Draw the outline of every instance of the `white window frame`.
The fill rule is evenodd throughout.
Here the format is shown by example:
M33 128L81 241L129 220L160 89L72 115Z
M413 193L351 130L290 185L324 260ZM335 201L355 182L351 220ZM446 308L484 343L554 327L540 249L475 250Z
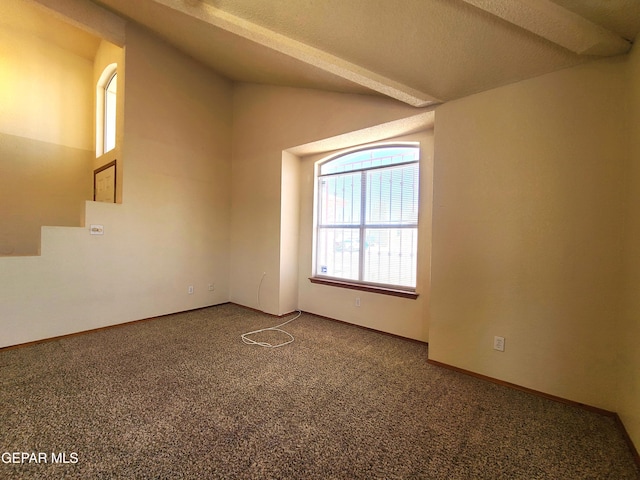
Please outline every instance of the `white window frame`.
M420 146L415 142L396 142L392 143L370 145L331 156L318 162L316 166L315 198L316 200L314 229L313 276L310 280L314 283L328 284L384 293L396 294L412 298L418 297L416 293L417 273L418 227L419 194ZM368 174L377 170L409 170L408 166L416 170L414 183L415 193L418 197L415 202L416 214L412 221L393 221L386 223L367 220L367 182ZM388 230L402 231L410 228L414 245L411 253L412 259L412 284L398 284L365 280L365 253L370 243L367 236L367 230L370 234L377 229L381 231ZM321 191L323 178L346 176L358 175L362 183L360 189L360 208L359 219L354 222L327 223L323 220ZM350 241L358 244L353 249L358 256L357 278L350 278L323 271L322 260L327 254L329 240L320 241L322 230L357 229L357 235L352 235ZM417 149L417 158L392 164L365 166L340 172L322 173L322 167L354 153L360 153L391 148L406 148ZM319 252L322 247L325 252Z
M115 102L111 103L106 100L109 94L108 89L114 79L117 81L117 64L114 63L107 66L103 71L96 86L96 157L99 157L107 153L116 147L116 111L111 112L108 107L111 105L117 110L117 90L116 93L116 98ZM109 146L108 139L110 130L113 132L114 141Z
M104 92L104 154L114 149L116 145L116 112L117 90L117 72L114 72L108 81L105 87ZM115 85L115 91L111 90L112 85Z

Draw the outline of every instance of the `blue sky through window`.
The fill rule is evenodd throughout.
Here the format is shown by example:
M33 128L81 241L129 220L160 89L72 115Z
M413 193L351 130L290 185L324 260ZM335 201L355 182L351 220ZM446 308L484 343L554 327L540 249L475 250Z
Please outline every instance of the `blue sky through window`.
M419 149L415 147L406 147L396 146L394 147L388 147L371 149L355 152L341 156L333 160L323 163L320 168L320 175L345 172L403 163L419 160Z

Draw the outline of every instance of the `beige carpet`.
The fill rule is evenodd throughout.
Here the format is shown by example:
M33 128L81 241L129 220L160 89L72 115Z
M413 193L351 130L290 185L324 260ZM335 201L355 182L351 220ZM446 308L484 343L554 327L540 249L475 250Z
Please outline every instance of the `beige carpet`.
M516 391L426 363L428 346L305 314L285 328L295 336L295 342L281 349L267 349L243 344L239 334L280 322L272 317L229 304L0 352L0 454L0 478L135 479L139 478L308 479L637 479L640 474L613 418ZM42 454L42 462L12 463L12 452Z

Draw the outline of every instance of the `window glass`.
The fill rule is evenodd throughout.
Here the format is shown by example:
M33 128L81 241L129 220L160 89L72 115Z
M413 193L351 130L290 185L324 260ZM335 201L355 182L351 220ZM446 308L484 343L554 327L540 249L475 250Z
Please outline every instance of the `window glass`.
M395 164L403 163L414 160L418 160L419 152L419 148L395 147L383 147L357 151L340 156L322 164L320 170L320 175L350 171Z
M116 104L117 82L117 74L114 74L105 87L104 104L104 154L115 148L116 142Z
M415 289L417 264L417 239L419 192L419 148L415 146L389 146L362 150L337 157L320 164L317 187L318 205L316 232L315 276L407 289Z

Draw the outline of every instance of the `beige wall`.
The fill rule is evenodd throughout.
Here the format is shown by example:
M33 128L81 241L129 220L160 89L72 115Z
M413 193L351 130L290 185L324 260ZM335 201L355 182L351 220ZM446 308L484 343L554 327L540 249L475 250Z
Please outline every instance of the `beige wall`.
M640 450L640 280L640 49L636 43L629 57L629 99L630 117L628 137L630 141L630 162L627 177L629 196L627 202L627 217L625 225L625 294L622 309L621 327L615 339L616 345L621 354L617 367L621 373L619 389L616 393L619 403L617 410L637 448Z
M298 298L298 250L300 227L300 184L299 180L300 170L300 158L284 150L282 154L281 185L281 207L280 222L281 226L280 237L280 267L279 271L280 279L279 303L281 311L285 312L300 308Z
M91 155L93 102L92 91L92 65L90 61L55 46L21 30L0 25L0 57L2 61L0 72L0 196L0 255L37 255L40 247L40 228L44 225L80 226L83 220L84 202L92 197Z
M295 227L295 220L286 219L287 226L281 224L283 205L281 198L295 198L295 192L281 190L291 184L288 169L283 180L283 151L300 145L412 115L417 110L392 100L370 96L341 94L301 89L240 84L234 88L234 104L231 247L231 301L258 309L257 292L263 272L267 272L260 289L261 308L271 314L285 314L297 308L292 291L297 285L289 260L281 258L281 248L289 244L293 235L298 233ZM280 273L281 265L285 266L282 277ZM291 160L285 159L285 169Z
M621 257L625 169L628 156L625 68L625 58L616 58L569 69L444 104L436 111L433 233L432 302L429 355L432 359L554 395L615 411L619 390L616 356L626 332L619 320ZM506 349L503 353L492 349L494 335L506 338Z
M41 227L46 225L79 226L84 222L84 202L92 197L91 151L34 140L27 138L0 133L0 255L36 255L40 252Z
M0 257L0 347L228 301L231 129L231 84L142 31L128 27L126 53L127 95L125 106L123 155L126 159L125 201L121 205L86 202L86 227L47 227L43 229L41 257ZM89 224L104 224L104 236L89 235ZM195 287L194 295L186 294L189 284ZM215 291L208 291L208 283L215 283Z
M91 150L93 143L93 109L92 62L60 48L24 31L0 25L0 56L3 62L0 74L0 131L7 134L84 150Z

